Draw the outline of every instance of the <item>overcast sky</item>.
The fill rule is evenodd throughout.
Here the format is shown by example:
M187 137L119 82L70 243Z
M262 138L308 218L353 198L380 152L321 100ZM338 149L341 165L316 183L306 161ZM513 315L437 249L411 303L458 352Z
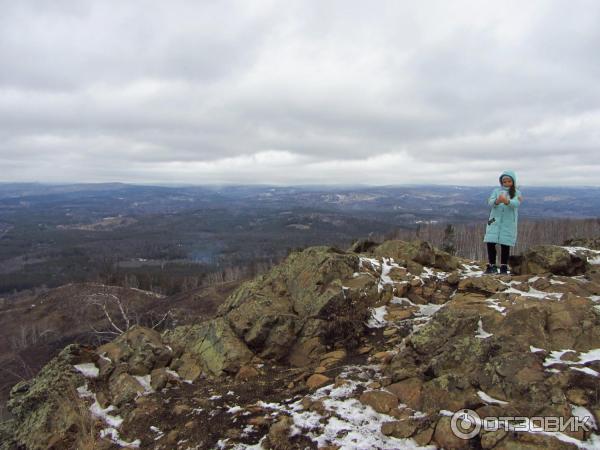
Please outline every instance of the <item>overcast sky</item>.
M0 181L172 183L375 184L425 184L494 185L501 170L515 169L523 185L600 185L600 1L586 1L324 1L130 1L48 1L0 0Z

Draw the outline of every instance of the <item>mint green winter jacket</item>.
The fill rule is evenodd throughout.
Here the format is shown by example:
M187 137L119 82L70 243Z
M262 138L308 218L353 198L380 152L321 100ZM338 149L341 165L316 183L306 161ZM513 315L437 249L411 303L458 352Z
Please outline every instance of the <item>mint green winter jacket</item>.
M517 186L517 178L514 171L506 170L499 176L501 186L494 189L490 195L487 202L491 209L484 239L484 242L496 243L511 246L516 245L518 217L518 211L522 198L521 192L517 189L515 197L509 200L508 206L503 203L495 205L495 202L501 192L505 192L508 197L508 190L502 186L501 181L503 176L510 176L513 180L515 187Z

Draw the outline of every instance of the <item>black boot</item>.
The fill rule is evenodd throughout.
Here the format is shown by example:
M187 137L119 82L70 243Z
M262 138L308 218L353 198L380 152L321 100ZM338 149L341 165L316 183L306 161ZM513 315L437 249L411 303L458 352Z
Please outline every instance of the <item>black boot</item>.
M500 267L500 274L508 274L508 266L506 264L502 264Z
M484 273L487 274L496 274L498 273L498 269L496 265L495 264L493 265L488 263L486 269Z

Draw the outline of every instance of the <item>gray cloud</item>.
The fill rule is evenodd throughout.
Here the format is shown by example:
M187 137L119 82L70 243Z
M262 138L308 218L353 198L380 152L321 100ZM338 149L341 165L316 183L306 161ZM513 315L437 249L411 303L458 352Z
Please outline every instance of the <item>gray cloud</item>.
M600 45L600 5L591 1L505 1L493 6L475 1L380 2L372 4L356 1L298 1L130 2L102 1L12 2L0 0L0 149L1 181L115 181L157 183L346 183L391 184L414 183L494 184L499 171L510 167L518 171L524 184L576 184L599 185L600 145L600 62L595 56Z

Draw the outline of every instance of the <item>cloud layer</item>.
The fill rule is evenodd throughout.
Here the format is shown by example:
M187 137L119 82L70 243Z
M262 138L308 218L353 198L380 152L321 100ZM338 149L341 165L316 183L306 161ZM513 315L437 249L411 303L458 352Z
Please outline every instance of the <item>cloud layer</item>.
M600 88L597 81L600 73L600 3L593 1L480 2L476 1L373 2L347 1L210 1L204 2L92 1L0 1L0 181L118 181L138 183L231 183L494 184L500 170L514 167L525 185L600 185Z

